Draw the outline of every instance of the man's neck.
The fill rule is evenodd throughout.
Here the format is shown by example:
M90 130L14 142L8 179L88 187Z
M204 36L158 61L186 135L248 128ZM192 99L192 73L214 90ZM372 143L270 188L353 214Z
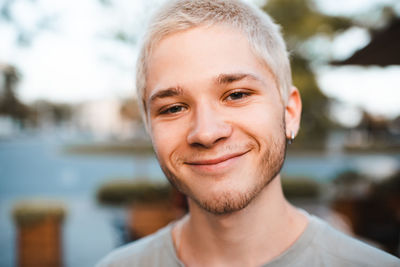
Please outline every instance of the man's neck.
M188 266L259 266L268 262L281 254L295 242L304 230L307 224L307 218L287 202L282 193L280 178L278 175L245 209L226 215L215 215L206 211L189 199L190 215L177 224L173 231L173 235L178 257Z

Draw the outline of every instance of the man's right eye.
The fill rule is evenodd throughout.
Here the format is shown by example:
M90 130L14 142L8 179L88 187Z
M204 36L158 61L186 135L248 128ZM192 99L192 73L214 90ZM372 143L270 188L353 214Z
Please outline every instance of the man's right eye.
M173 105L175 106L171 106L164 109L161 109L159 113L162 114L175 114L180 112L184 110L184 106L180 105Z

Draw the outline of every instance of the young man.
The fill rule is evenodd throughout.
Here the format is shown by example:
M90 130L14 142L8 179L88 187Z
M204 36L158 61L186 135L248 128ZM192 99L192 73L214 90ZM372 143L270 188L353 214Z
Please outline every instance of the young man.
M326 223L294 207L286 201L282 193L280 172L285 157L286 143L293 139L299 129L301 102L298 90L292 86L290 67L285 45L277 25L273 23L269 16L246 4L232 0L169 1L154 17L150 24L138 62L137 88L144 119L160 164L169 181L188 197L190 211L187 216L150 236L121 248L108 256L97 266L400 266L398 259L352 239L329 227Z

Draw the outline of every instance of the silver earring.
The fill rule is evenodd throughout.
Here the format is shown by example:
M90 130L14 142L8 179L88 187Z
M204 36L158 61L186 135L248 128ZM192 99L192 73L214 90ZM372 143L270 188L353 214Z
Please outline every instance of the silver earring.
M288 143L289 145L293 143L295 136L294 137L294 132L292 131L290 131L290 138L288 139Z

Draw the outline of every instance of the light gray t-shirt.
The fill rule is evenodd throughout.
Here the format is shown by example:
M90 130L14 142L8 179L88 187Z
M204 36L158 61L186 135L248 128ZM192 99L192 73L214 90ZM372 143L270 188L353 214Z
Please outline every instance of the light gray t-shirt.
M273 260L263 265L262 267L267 267L288 266L292 267L303 266L310 267L323 266L328 267L359 266L400 267L400 259L370 246L348 236L336 230L320 219L314 216L308 215L309 223L305 230L298 239L289 249ZM143 267L163 266L172 267L185 266L177 257L172 238L172 223L154 234L119 248L112 252L99 263L96 267L134 267L138 266Z

